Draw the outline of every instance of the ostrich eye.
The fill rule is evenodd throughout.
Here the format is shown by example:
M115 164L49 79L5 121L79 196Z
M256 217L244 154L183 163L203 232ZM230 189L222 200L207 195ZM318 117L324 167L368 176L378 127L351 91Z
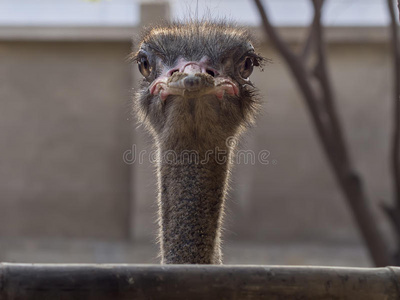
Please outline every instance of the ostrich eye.
M246 57L240 69L240 74L242 78L246 79L252 74L254 67L254 63L252 58L250 57Z
M141 57L138 61L138 67L140 72L143 76L147 78L151 73L151 67L149 62L147 58L148 57Z

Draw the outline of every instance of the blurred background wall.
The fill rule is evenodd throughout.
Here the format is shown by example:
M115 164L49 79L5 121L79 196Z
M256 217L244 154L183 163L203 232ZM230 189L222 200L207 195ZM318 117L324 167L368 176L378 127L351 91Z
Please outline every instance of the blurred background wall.
M14 2L10 0L0 3L0 261L37 262L114 262L157 263L156 188L155 168L149 161L152 140L135 121L131 106L140 77L135 65L125 60L132 48L132 38L137 36L142 26L163 19L175 18L180 19L195 15L196 1L61 1L57 4L44 0ZM228 17L249 26L258 41L258 51L273 61L265 66L264 72L255 71L252 77L263 98L263 109L256 126L242 138L240 149L258 152L268 150L268 163L241 163L234 168L225 224L225 263L306 264L367 266L371 264L345 202L333 178L321 149L302 99L283 61L271 46L260 28L256 11L251 2L233 1L230 7L226 1L199 1L199 15L217 17L226 13ZM344 131L358 170L363 175L369 196L379 215L378 200L390 201L389 152L391 93L391 59L388 47L389 38L384 8L371 1L349 1L343 7L343 1L331 0L325 18L329 65ZM311 17L308 1L264 1L269 4L282 35L296 48L306 35L305 26ZM385 237L390 240L391 233L385 219L379 214ZM132 150L138 159L132 161ZM144 162L138 162L140 152Z

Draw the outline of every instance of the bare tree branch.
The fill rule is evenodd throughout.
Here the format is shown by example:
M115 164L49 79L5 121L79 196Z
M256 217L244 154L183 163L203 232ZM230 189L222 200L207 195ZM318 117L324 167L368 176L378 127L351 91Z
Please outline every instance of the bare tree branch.
M395 13L394 4L392 0L387 0L391 21L392 45L394 61L394 113L393 136L392 153L393 171L395 190L395 196L397 200L397 206L400 206L400 51L398 33L398 27L397 22L395 17Z
M313 44L314 36L314 25L311 25L308 31L308 34L306 40L300 53L300 56L302 60L307 60L309 56L311 48Z
M394 62L393 75L394 80L393 85L393 98L394 102L393 109L394 114L393 117L393 127L392 140L390 164L391 164L394 190L393 195L394 195L395 203L393 207L389 206L384 206L385 211L391 220L397 232L398 240L398 247L397 260L400 265L400 50L398 32L398 26L395 15L394 0L387 0L387 5L391 21L390 26L391 30L392 52ZM400 14L400 0L397 6L399 10L399 16Z
M315 15L314 20L315 42L316 50L318 57L318 73L322 89L324 93L324 99L327 113L332 124L331 124L330 128L332 132L333 138L336 142L333 144L337 148L335 152L338 156L338 162L344 167L349 165L349 160L342 131L335 106L334 100L333 89L332 91L329 75L327 71L327 63L323 35L323 31L321 25L321 12L324 1L318 0L313 0Z
M308 33L306 40L300 53L300 59L304 60L303 61L307 60L314 42L315 27L315 23L318 22L319 22L317 14L315 14L314 17L312 24L309 26Z
M398 4L397 5L399 12L399 23L400 21L400 0L398 0Z
M316 77L323 92L320 97L311 84L310 74L301 56L294 55L287 44L283 41L271 24L265 9L260 0L254 0L260 14L264 28L270 39L287 63L307 104L319 138L329 162L333 170L338 183L350 207L376 266L386 266L394 263L388 251L388 246L378 228L376 217L365 194L361 179L355 171L350 160L334 103L334 97L328 74L321 23L321 11L324 0L312 0L315 12L313 26L310 30L309 40L315 38L314 44L318 59L316 70ZM305 48L309 47L306 42Z

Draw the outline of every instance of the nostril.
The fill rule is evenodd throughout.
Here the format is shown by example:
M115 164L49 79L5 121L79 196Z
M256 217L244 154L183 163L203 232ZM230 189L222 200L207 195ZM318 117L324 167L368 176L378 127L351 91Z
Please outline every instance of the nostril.
M213 77L215 77L216 74L215 73L213 70L208 69L207 68L206 73Z
M172 69L174 70L170 70L168 73L169 76L171 76L175 73L179 71L178 69Z

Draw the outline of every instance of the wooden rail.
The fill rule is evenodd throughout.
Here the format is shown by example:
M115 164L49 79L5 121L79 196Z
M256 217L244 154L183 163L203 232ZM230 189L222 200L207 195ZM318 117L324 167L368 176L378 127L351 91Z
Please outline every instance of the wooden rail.
M162 265L86 264L19 264L1 263L0 268L0 300L35 299L41 300L54 299L58 300L73 299L106 300L111 299L233 299L336 299L367 300L371 299L382 300L400 299L400 267L372 268L303 267L283 266L246 266Z

